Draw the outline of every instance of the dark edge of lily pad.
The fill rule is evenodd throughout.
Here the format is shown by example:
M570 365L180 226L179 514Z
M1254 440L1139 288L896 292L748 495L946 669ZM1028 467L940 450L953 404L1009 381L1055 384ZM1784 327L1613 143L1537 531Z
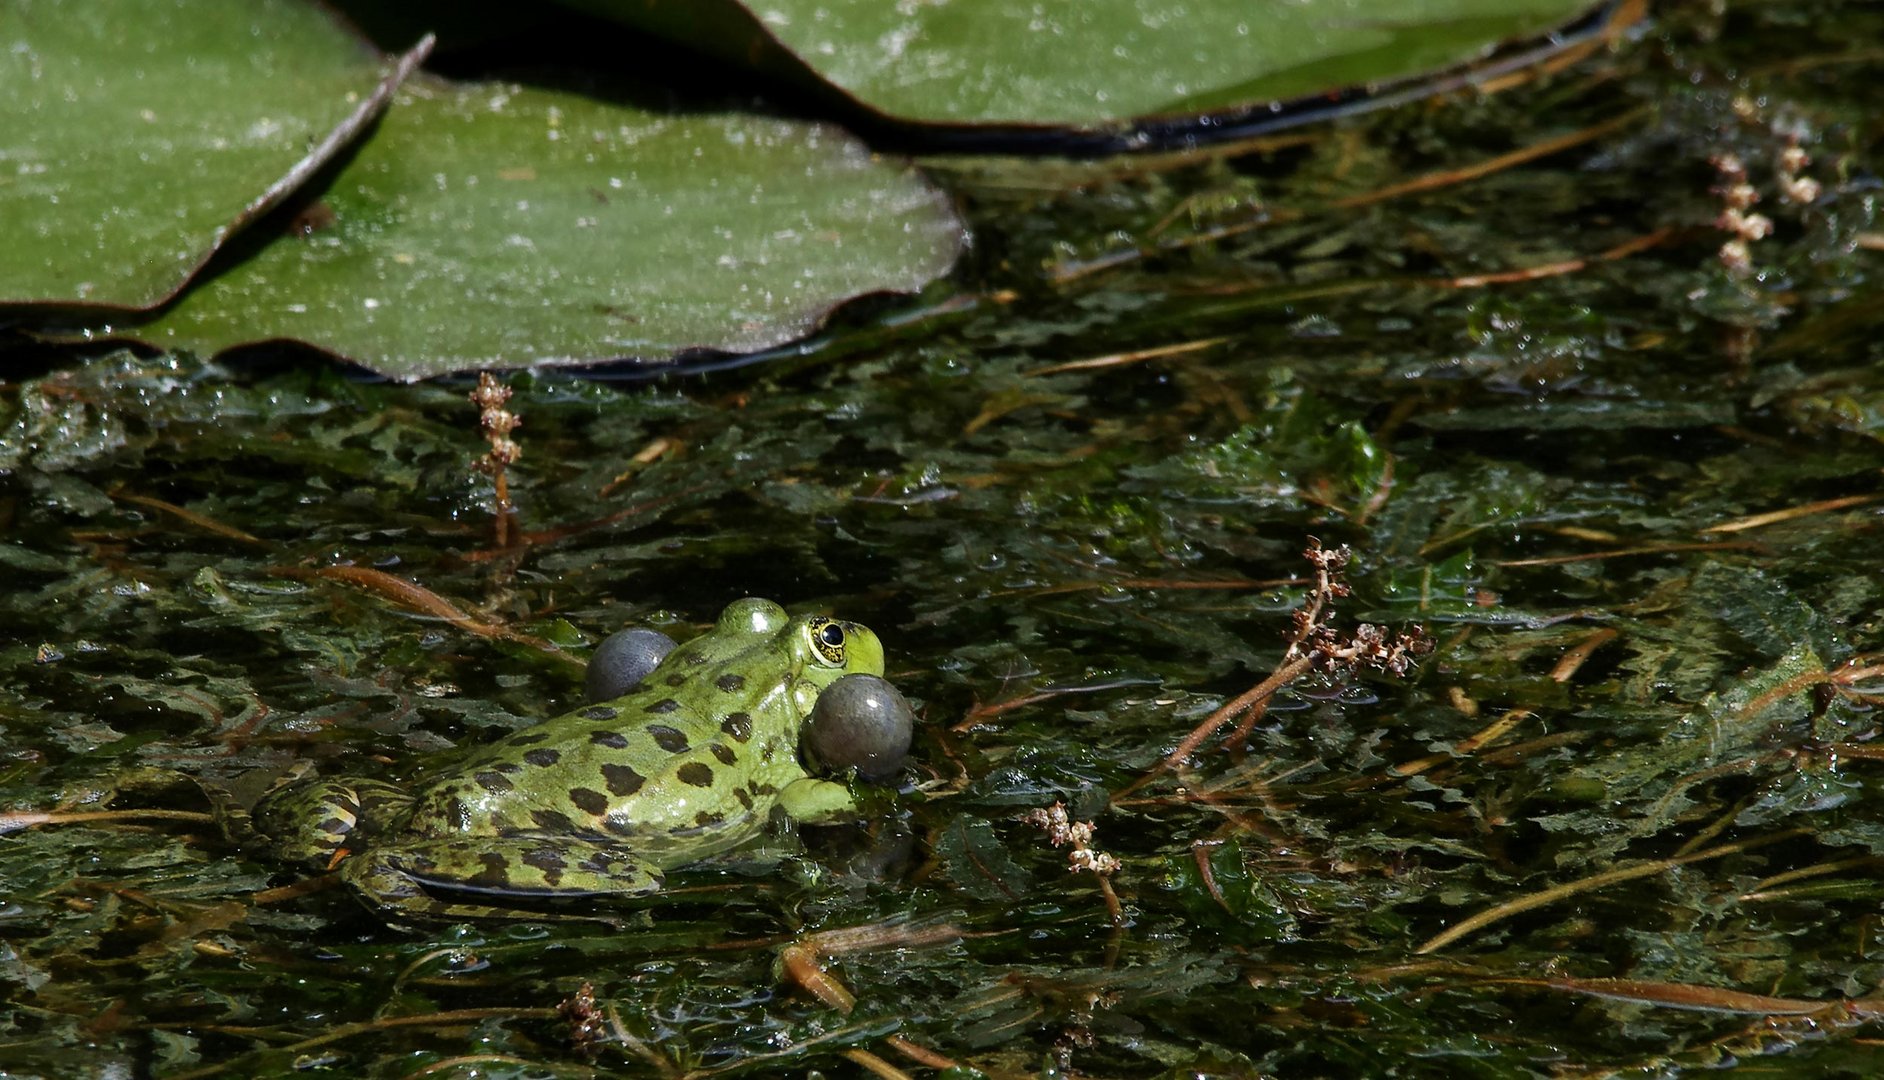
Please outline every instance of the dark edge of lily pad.
M862 292L807 311L797 318L777 322L778 333L742 352L708 345L688 347L667 354L539 358L528 361L505 361L493 358L453 365L445 369L405 376L386 374L354 358L295 337L258 339L233 345L214 353L211 358L219 360L283 349L302 351L341 365L349 377L365 382L415 383L435 379L467 378L479 371L529 371L554 368L597 381L631 383L708 375L798 354L800 344L811 342L838 312L852 305L875 299L916 295L922 285L908 290L885 288ZM69 345L82 343L103 348L132 345L155 349L161 347L137 335L134 327L123 332L95 337L32 335L37 340ZM931 277L932 282L950 271L967 245L965 229L959 230L948 260Z
M1473 87L1496 80L1582 46L1618 37L1646 16L1646 0L1607 0L1580 18L1537 39L1500 45L1491 56L1444 70L1284 102L1258 102L1216 112L1151 114L1106 127L917 120L886 113L827 79L750 14L747 0L733 0L733 7L743 15L759 54L751 65L776 76L793 79L854 113L843 120L876 147L904 153L1004 154L1096 158L1122 154L1162 152L1233 142Z
M389 71L351 114L304 154L284 175L248 203L220 231L195 262L185 267L172 289L140 307L70 300L46 301L0 299L0 319L9 314L60 312L84 313L101 312L152 313L177 299L232 238L274 209L303 186L376 121L390 103L396 91L429 56L436 39L428 34L410 49L395 58Z

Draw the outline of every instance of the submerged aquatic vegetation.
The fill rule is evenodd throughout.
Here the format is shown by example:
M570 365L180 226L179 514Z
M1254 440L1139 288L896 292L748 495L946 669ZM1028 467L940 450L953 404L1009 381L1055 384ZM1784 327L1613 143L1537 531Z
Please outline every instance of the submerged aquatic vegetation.
M435 751L478 744L580 702L582 649L631 623L686 637L742 593L850 615L884 634L891 677L920 707L913 766L864 831L809 836L673 876L674 891L624 907L628 932L524 923L390 931L348 899L235 849L202 819L16 831L0 840L0 1067L17 1074L441 1075L971 1068L993 1075L1681 1072L1784 1049L1789 1068L1868 1068L1880 980L1873 913L1884 835L1878 714L1884 629L1875 120L1829 72L1871 71L1884 19L1865 5L1829 5L1805 21L1769 5L1660 26L1651 42L1480 101L1365 119L1196 165L951 173L983 240L956 285L977 297L912 325L856 324L767 369L626 388L543 374L511 381L525 455L508 462L509 536L492 543L493 478L466 466L485 447L461 385L364 384L290 357L245 363L107 353L45 365L0 393L1 783L7 809L93 811L125 769L159 766L248 795L297 766L412 778ZM1403 680L1367 670L1299 674L1244 726L1211 716L1307 649L1317 582L1299 560L1307 536L1354 552L1343 615L1387 628L1423 624L1436 646ZM1744 275L1719 265L1720 154L1775 182L1794 130L1735 110L1742 96L1806 118L1815 198L1772 216ZM1075 873L1034 821L1058 805L1116 870ZM143 805L201 815L183 788Z

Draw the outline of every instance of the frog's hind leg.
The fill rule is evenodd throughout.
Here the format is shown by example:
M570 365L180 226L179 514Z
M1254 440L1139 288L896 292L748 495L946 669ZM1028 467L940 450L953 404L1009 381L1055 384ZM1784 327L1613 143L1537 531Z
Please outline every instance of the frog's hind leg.
M378 846L341 864L341 876L368 903L389 913L436 919L473 919L496 918L615 922L609 914L523 911L517 906L557 901L625 897L656 892L665 884L661 873L623 845L605 840L576 837L501 836L474 839L454 838L419 840Z
M414 802L412 794L390 783L361 779L319 779L289 784L266 794L250 812L254 828L266 838L269 848L282 858L325 870L350 847L358 848L376 836L382 835Z

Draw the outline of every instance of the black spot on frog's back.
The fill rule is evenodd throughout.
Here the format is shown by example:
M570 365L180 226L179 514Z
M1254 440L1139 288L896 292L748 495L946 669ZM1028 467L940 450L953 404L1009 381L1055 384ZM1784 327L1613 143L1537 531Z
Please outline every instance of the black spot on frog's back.
M651 714L663 714L678 711L681 707L678 701L672 698L663 698L644 707L644 711Z
M601 765L601 771L608 791L618 797L629 796L640 790L645 782L645 778L635 770L627 765L609 763Z
M481 771L473 775L473 779L485 790L492 794L503 794L514 790L513 785L506 777L495 771Z
M736 692L743 689L746 681L744 677L736 673L728 673L719 677L715 682L716 688L728 692Z
M559 750L545 747L529 750L523 756L524 761L533 766L544 767L556 764L562 758Z
M685 734L678 729L665 725L649 725L644 730L664 752L676 754L690 751L690 744Z
M627 745L627 739L623 733L610 729L597 729L591 732L590 739L592 744L615 749L624 749Z
M535 825L546 832L557 834L563 834L575 832L575 825L566 815L554 810L538 809L531 812L531 818Z
M594 720L612 720L618 715L616 708L604 705L596 705L585 708L578 714L584 718Z
M690 762L677 769L675 775L684 783L694 786L704 788L711 787L714 781L714 771L708 766L699 762Z
M731 748L720 742L714 742L710 747L710 751L717 760L723 765L730 766L737 764L738 756Z
M585 788L574 788L569 793L570 801L579 809L596 817L605 814L608 804L607 797L597 790Z
M467 879L467 884L490 888L500 888L510 884L508 860L500 853L487 851L479 854L480 870Z
M546 846L527 850L521 855L521 862L541 872L544 883L553 888L561 883L567 863L562 853L553 847Z
M445 819L451 828L460 831L468 830L471 823L471 815L469 805L460 797L456 794L451 794L445 804Z
M720 727L722 731L741 743L747 742L751 738L753 725L752 718L749 714L743 711L737 711L729 714L723 719Z

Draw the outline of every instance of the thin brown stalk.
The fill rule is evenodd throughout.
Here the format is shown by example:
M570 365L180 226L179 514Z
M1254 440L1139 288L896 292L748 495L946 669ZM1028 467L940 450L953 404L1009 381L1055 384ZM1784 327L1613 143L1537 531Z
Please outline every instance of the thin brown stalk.
M1884 495L1865 494L1828 499L1774 511L1752 515L1702 529L1702 533L1722 533L1743 531L1854 506L1864 505L1884 499Z
M1470 165L1428 173L1404 182L1334 201L1331 206L1337 209L1358 208L1406 195L1435 190L1478 179L1596 141L1634 123L1646 114L1645 109L1634 109L1595 125L1546 140Z
M1750 803L1749 799L1743 799L1728 806L1717 815L1715 819L1673 851L1673 857L1680 857L1702 849L1712 844L1737 821ZM1648 813L1659 821L1666 813L1669 796L1664 795ZM1677 782L1676 791L1680 790L1683 783L1696 782L1691 776Z
M528 1059L504 1054L470 1054L441 1059L406 1074L402 1080L414 1080L447 1072L454 1072L462 1068L467 1069L466 1075L479 1075L477 1070L468 1070L470 1066L491 1064L525 1066L525 1071L534 1071L528 1068L537 1064Z
M1566 651L1550 673L1550 678L1560 683L1568 682L1598 648L1620 636L1618 631L1612 628L1603 628L1594 631L1577 644Z
M598 491L597 498L609 498L643 468L679 447L679 442L664 436L654 438L639 451L631 457L629 467L613 478Z
M1133 588L1196 591L1229 591L1272 588L1303 584L1306 579L1296 578L1263 580L1235 579L1193 580L1156 578L1119 578L1101 580L1070 582L1052 585L993 591L992 596L1024 595L1041 596L1114 588Z
M1354 526L1365 526L1371 517L1385 507L1394 488L1395 468L1395 458L1389 453L1384 455L1381 477L1369 498L1352 517Z
M662 1076L676 1080L685 1074L673 1061L627 1029L615 1004L609 1001L604 1008L604 1015L615 1038L633 1054L649 1064Z
M1492 564L1503 568L1560 565L1614 558L1695 551L1746 550L1764 550L1764 545L1748 541L1723 541L1646 545L1573 555L1496 561Z
M1216 847L1218 842L1206 841L1198 841L1191 844L1191 853L1201 881L1209 895L1226 913L1235 914L1228 902L1216 880L1210 858L1210 849Z
M887 1080L913 1080L910 1074L886 1061L874 1053L858 1048L852 1048L841 1051L841 1055L874 1075Z
M283 902L329 890L341 884L339 876L333 873L326 873L297 881L285 886L260 891L250 894L248 899L251 904L266 905Z
M372 568L353 566L275 567L270 572L278 576L305 579L310 577L336 581L373 592L412 612L437 618L476 636L513 641L552 654L563 655L559 647L543 639L478 619L422 585Z
M925 1067L941 1070L960 1068L960 1063L938 1052L899 1035L885 1037L884 1043Z
M1589 740L1594 734L1589 731L1562 731L1489 750L1479 755L1478 760L1488 765L1501 766L1514 763L1531 754L1564 746L1574 745Z
M1865 855L1816 864L1791 870L1760 880L1737 898L1742 901L1769 899L1771 891L1783 885L1798 881L1856 869L1869 869L1884 865L1884 857L1873 855Z
M251 545L265 547L271 546L268 542L244 531L178 505L153 497L135 494L119 489L109 492L112 498L163 512L210 533Z
M983 726L991 720L1008 712L1038 704L1058 697L1095 692L1142 684L1142 680L1113 679L1074 685L1054 686L1022 696L986 703L977 702L950 730L959 733Z
M1770 1016L1798 1016L1816 1014L1835 1007L1856 1004L1850 999L1821 1001L1760 995L1691 984L1646 980L1603 978L1583 979L1561 977L1546 979L1494 980L1522 985L1540 986L1573 993L1677 1009Z
M1398 775L1407 776L1417 775L1437 766L1471 754L1500 738L1524 720L1536 715L1530 710L1520 708L1510 710L1474 734L1453 744L1452 754L1434 754L1395 766L1391 771Z
M478 1008L444 1011L420 1015L393 1017L336 1026L321 1035L278 1048L272 1052L300 1052L361 1035L404 1027L436 1027L462 1025L491 1019L534 1020L554 1020L560 1015L556 1009L535 1007L513 1008ZM170 1080L191 1080L216 1075L236 1067L247 1055L243 1055L227 1061L182 1073L171 1074Z
M1058 265L1049 276L1054 283L1063 285L1098 272L1154 255L1179 251L1228 239L1280 223L1296 221L1318 211L1355 209L1407 195L1445 188L1484 177L1599 140L1640 120L1647 110L1637 108L1593 126L1527 146L1470 165L1429 173L1405 182L1350 196L1314 208L1258 207L1254 218L1226 224L1160 244L1145 244L1083 263Z
M1681 229L1672 226L1663 228L1614 246L1593 256L1581 257L1506 271L1427 280L1423 283L1435 287L1458 289L1480 288L1491 285L1531 281L1579 272L1592 265L1619 260L1663 244L1680 233Z
M1095 874L1096 879L1107 909L1111 925L1116 929L1124 927L1124 919L1121 902L1108 876L1104 874Z
M1299 657L1280 667L1255 686L1214 711L1199 724L1168 755L1139 778L1113 794L1114 801L1135 792L1182 761L1204 744L1223 725L1259 703L1266 702L1274 693L1312 669L1313 661L1310 657Z
M499 550L508 547L512 505L508 494L507 467L520 458L520 446L509 436L521 423L520 418L506 407L513 392L492 374L480 371L478 384L468 399L479 408L480 427L489 445L488 451L477 460L474 467L494 478L494 543Z
M1157 347L1118 353L1052 365L1023 372L1024 377L1036 377L1069 372L1103 369L1202 351L1228 341L1229 337L1215 337Z
M1571 897L1619 883L1659 875L1681 866L1751 850L1809 834L1807 829L1792 829L1767 836L1729 843L1681 856L1648 862L1603 872L1517 898L1465 919L1423 943L1414 950L1417 955L1434 952L1489 926L1522 913L1541 908Z
M813 947L802 943L792 943L780 951L780 965L786 977L828 1007L846 1015L855 1008L855 997L839 980L824 970Z
M512 546L508 548L496 548L473 551L459 556L467 563L478 563L494 559L513 556L517 549L545 545L629 519L703 489L697 486L684 491L644 501L595 519L571 525L520 533L511 538Z

